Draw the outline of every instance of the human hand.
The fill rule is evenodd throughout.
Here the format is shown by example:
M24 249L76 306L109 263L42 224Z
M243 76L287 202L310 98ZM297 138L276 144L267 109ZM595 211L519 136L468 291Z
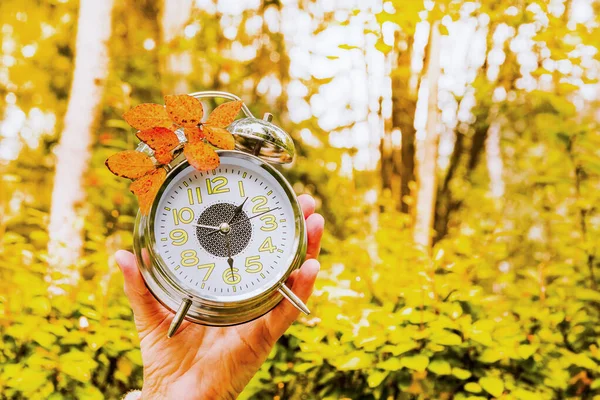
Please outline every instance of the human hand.
M300 312L285 299L267 314L246 324L228 327L214 327L199 325L184 321L176 335L169 339L165 336L174 315L162 306L147 289L132 253L121 250L114 256L124 275L124 289L134 313L134 319L139 336L144 370L144 382L141 399L233 399L239 394L262 365L275 343L295 320ZM305 303L312 292L319 269L318 257L324 225L323 216L314 213L316 201L308 195L301 195L299 199L306 221L308 239L307 258L302 267L291 275L286 284Z

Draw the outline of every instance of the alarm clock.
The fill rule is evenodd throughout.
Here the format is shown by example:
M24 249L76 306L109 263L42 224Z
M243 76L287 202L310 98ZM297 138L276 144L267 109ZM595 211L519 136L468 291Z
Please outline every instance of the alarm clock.
M303 212L290 184L272 164L285 164L293 161L295 153L292 137L272 122L272 115L267 113L263 119L255 118L245 104L241 108L246 117L234 121L227 129L233 134L236 142L235 150L219 150L220 165L212 171L200 171L191 166L183 156L179 156L166 166L167 175L154 200L147 216L138 211L134 232L134 250L141 273L150 292L166 308L175 314L167 334L168 338L174 335L184 319L194 323L215 326L226 326L240 324L256 319L273 309L284 298L305 314L309 313L308 307L284 284L291 273L300 267L306 255L307 239ZM225 92L207 91L189 94L197 98L218 97L240 101L238 96ZM152 156L152 150L142 142L136 149ZM176 131L181 144L186 140L182 131Z

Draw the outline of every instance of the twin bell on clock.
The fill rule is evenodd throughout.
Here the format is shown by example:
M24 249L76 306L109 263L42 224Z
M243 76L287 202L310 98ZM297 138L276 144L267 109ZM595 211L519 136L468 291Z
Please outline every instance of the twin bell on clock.
M134 180L129 188L137 195L140 209L135 223L134 236L134 249L142 275L149 290L160 303L175 314L168 332L168 337L174 335L184 319L195 323L217 326L241 324L259 317L271 310L284 298L304 313L309 314L307 307L285 284L288 277L304 260L307 242L303 214L290 184L271 164L284 164L293 161L295 150L291 137L272 122L271 114L266 113L263 119L255 118L239 97L226 92L206 91L187 95L165 96L165 105L141 104L124 114L125 121L138 130L137 135L142 141L135 151L123 151L108 158L106 164L113 174ZM224 98L230 100L215 108L205 121L201 98ZM241 110L246 117L236 119Z

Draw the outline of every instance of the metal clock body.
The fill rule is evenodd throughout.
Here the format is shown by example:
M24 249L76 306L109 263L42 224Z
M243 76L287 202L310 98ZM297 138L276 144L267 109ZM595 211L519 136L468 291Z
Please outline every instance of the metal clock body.
M167 167L168 174L155 199L149 215L138 214L135 224L134 239L134 251L147 286L156 299L165 307L175 313L168 335L172 336L184 319L205 325L222 326L240 324L258 318L269 311L285 297L303 312L308 313L308 309L285 284L290 274L301 265L305 258L307 242L303 213L291 186L279 171L269 164L290 162L294 155L293 143L289 135L271 123L270 113L262 120L254 118L245 105L242 109L248 117L234 122L229 128L236 140L236 150L218 152L221 162L219 167L212 171L200 172L188 164L184 157L178 157ZM191 95L198 97L223 97L237 99L237 96L222 92L200 92ZM149 152L143 143L137 150ZM181 141L186 139L179 133Z

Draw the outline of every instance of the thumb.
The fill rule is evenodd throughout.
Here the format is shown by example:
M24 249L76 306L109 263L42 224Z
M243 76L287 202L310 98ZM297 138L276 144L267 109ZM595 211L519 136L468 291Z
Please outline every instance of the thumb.
M124 250L120 250L115 253L115 259L123 274L124 278L124 291L130 303L137 321L147 324L155 317L161 313L162 309L160 305L148 290L137 266L136 259L132 253Z

